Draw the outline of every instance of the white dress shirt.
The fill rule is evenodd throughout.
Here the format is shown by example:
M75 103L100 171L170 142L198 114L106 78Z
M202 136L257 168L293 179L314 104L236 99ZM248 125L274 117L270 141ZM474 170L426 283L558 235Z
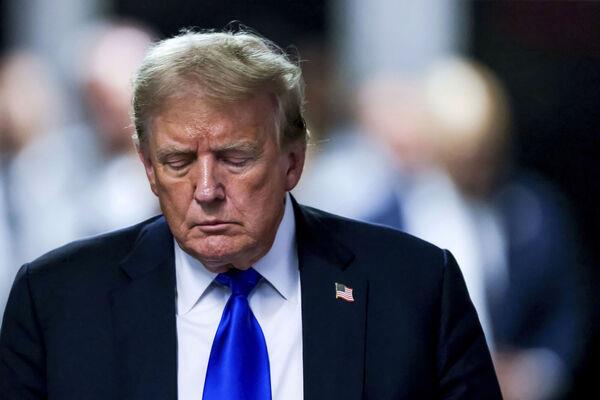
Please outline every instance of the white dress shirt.
M295 235L295 222L290 198L287 195L285 210L273 244L268 253L252 267L264 277L248 296L250 306L262 329L265 338L269 356L272 394L272 399L301 400L303 395L302 332L300 279L299 274ZM201 400L209 357L213 341L226 303L230 295L230 289L221 285L213 280L216 275L208 270L198 261L183 251L175 241L175 258L177 289L178 388L178 399L183 400Z

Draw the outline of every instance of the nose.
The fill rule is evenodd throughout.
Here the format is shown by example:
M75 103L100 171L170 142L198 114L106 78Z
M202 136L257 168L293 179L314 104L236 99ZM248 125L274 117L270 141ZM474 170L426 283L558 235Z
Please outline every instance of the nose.
M213 157L207 156L199 160L198 167L199 168L194 195L195 200L199 203L208 203L224 199L225 197L224 187L218 178L218 174L216 170L216 163Z

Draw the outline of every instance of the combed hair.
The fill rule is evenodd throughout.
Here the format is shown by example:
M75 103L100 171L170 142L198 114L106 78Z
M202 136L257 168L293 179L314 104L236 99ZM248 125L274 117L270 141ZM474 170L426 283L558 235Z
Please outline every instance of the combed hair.
M199 89L204 97L217 104L245 100L262 93L273 95L277 99L278 111L277 129L278 135L277 139L280 146L299 140L307 141L308 133L303 115L304 97L304 84L300 67L297 63L291 61L284 51L273 43L253 33L244 31L236 32L202 32L186 31L176 36L159 42L150 49L142 63L134 79L133 86L133 121L135 128L134 140L138 146L147 143L147 127L151 117L157 114L169 99L188 95L193 88Z

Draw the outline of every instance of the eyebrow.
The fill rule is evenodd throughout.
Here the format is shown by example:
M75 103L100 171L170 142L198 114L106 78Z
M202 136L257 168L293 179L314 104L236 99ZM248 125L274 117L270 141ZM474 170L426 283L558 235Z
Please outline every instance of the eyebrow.
M223 145L213 149L214 152L219 153L224 153L230 151L239 151L256 155L260 153L260 146L254 142L238 142ZM168 145L158 150L156 154L157 159L162 163L167 158L174 155L187 155L195 153L193 149L180 147L172 145Z
M179 147L170 145L171 146L166 146L158 150L156 156L158 160L162 162L163 161L168 157L173 155L192 154L195 152L192 149Z
M259 153L260 146L254 142L238 142L236 143L232 143L223 145L218 147L214 149L215 152L220 153L231 151L240 151L255 154Z

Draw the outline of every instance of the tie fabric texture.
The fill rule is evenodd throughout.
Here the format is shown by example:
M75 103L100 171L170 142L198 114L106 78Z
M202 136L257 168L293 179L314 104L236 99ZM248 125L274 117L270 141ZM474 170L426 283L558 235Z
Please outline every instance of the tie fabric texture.
M249 306L247 296L261 279L261 275L251 268L244 271L233 269L225 273L219 274L215 279L220 283L229 287L232 293L224 309L211 350L203 393L203 400L271 400L270 367L265 339L259 324Z

